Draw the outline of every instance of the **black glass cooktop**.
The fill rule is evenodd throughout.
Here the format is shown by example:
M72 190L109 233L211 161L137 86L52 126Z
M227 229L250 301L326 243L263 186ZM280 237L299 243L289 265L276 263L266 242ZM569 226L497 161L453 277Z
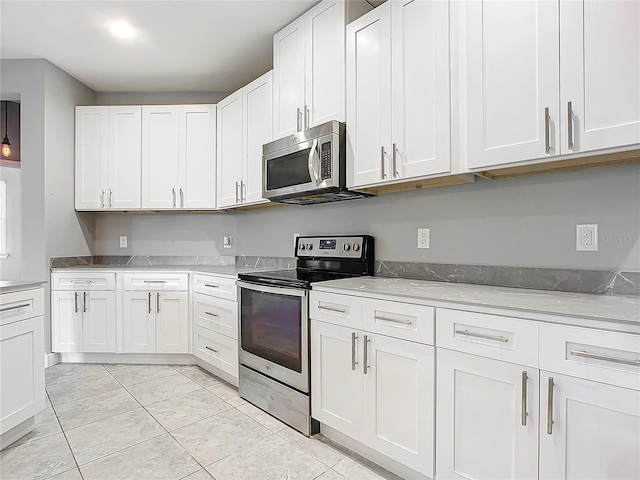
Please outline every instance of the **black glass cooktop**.
M322 281L353 277L358 275L350 273L297 268L299 269L270 271L264 272L242 273L238 275L239 279L243 281L262 284L295 288L303 288L307 289L311 288L311 283Z

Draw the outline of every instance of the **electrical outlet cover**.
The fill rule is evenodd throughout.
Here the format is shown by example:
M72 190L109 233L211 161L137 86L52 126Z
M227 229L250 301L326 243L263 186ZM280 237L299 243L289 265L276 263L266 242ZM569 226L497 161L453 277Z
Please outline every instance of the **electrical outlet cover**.
M128 237L126 236L120 236L119 243L120 241L120 248L127 248L128 244Z
M422 248L429 248L430 246L430 229L428 228L420 228L418 229L417 240L417 248L421 249Z
M576 225L576 251L598 251L598 224L582 224L580 225Z

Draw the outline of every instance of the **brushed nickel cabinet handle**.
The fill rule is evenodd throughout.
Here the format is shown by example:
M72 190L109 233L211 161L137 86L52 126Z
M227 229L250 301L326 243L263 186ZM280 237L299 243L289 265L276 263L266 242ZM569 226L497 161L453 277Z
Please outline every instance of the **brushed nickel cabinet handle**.
M307 105L305 105L304 108L305 116L305 120L304 124L305 126L305 130L309 128L309 123L310 111Z
M83 292L83 313L86 313L87 311L87 292Z
M78 313L79 310L78 303L79 292L75 292L74 297L74 307L75 313Z
M101 189L100 198L100 208L104 208L105 207L104 198L104 193L105 193L104 189Z
M297 132L300 132L302 129L302 113L300 108L297 108L297 124L296 128Z
M393 142L392 149L392 159L393 177L397 177L398 176L397 165L397 144Z
M220 288L220 286L219 285L209 284L204 284L205 287L214 288Z
M351 338L352 348L351 354L352 358L352 371L355 371L357 363L356 358L356 341L358 337L357 336L355 332L352 332Z
M385 167L385 151L384 146L381 146L381 178L384 179L386 178Z
M366 375L369 367L368 362L368 345L371 339L367 336L369 335L364 335L364 362L363 373Z
M554 382L553 377L549 377L548 382L548 392L547 407L548 411L547 426L547 434L552 435L553 427L553 394Z
M175 188L172 188L172 203L174 209L176 206L176 193Z
M549 107L546 107L544 111L545 119L545 152L546 154L550 154L551 147L550 146L550 118Z
M527 386L528 380L527 371L523 369L522 374L521 382L522 384L521 388L522 394L522 405L521 422L522 426L526 426L527 422Z
M107 190L109 191L109 208L112 208L112 189Z
M160 294L158 291L156 294L156 313L160 313Z
M4 312L8 311L15 310L22 308L28 307L31 305L27 303L28 304L22 304L9 307L1 308L0 307L0 312ZM78 295L76 291L76 313L77 311L77 295Z
M615 363L640 367L640 359L633 360L610 356L593 353L585 351L573 350L570 351L570 355L580 357L610 362Z
M331 307L326 306L322 305L320 305L319 304L318 309L341 313L347 313L347 311L346 309Z
M148 295L148 312L149 314L152 313L151 300L151 292L149 292Z
M239 187L239 182L236 181L235 184L235 202L238 203L239 203L239 195L238 191Z
M246 202L246 185L242 180L240 183L240 201L242 202Z
M215 353L217 353L220 351L218 350L217 350L211 347L207 346L205 346L205 348Z
M215 317L219 317L219 315L215 313L206 311L204 313L207 315Z
M373 319L379 320L402 324L407 325L411 325L412 321L410 320L398 319L381 315L377 315L373 317L375 318Z
M484 339L495 341L503 343L507 343L509 340L508 338L501 336L497 336L485 334L480 333L470 332L466 330L455 330L454 334Z
M184 208L184 196L183 189L181 188L179 189L180 199L180 208Z
M568 147L569 149L573 149L574 145L573 132L573 118L572 101L568 102L568 113L567 111L568 117Z

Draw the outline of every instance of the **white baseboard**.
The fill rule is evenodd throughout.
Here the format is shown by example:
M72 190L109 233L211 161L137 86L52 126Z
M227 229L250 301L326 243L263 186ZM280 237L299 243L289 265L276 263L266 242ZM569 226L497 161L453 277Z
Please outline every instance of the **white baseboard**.
M44 356L45 357L44 362L45 368L48 368L57 364L61 362L61 357L59 353L45 353Z
M195 364L195 357L190 354L165 354L143 353L61 353L61 363L102 363L163 364L190 365Z
M1 435L0 436L0 450L2 450L9 446L30 432L35 428L35 416L29 418Z

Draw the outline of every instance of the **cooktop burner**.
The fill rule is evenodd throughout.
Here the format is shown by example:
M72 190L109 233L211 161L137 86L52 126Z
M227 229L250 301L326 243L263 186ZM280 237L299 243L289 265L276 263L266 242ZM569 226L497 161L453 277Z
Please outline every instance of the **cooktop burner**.
M293 288L303 288L307 289L311 288L311 283L316 282L351 277L360 275L339 272L325 271L321 271L299 268L292 270L281 270L243 274L239 274L239 279L250 282L264 284L268 284L280 286L289 286Z

